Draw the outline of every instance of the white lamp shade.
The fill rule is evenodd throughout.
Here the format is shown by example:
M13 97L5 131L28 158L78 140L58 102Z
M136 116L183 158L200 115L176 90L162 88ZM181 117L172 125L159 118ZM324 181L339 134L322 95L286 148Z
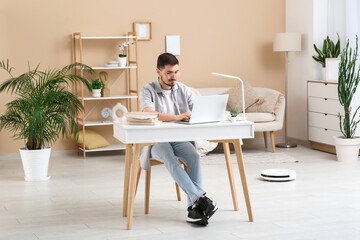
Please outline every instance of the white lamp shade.
M276 33L275 36L273 49L275 52L280 51L280 52L289 51L301 51L301 34L297 33Z

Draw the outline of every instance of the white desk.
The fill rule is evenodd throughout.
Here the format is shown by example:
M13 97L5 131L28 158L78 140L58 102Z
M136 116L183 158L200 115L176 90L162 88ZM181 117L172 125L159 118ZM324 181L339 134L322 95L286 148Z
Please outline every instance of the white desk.
M234 123L227 122L190 125L178 124L169 122L158 126L128 125L123 123L114 122L113 129L115 138L126 144L125 171L124 178L123 215L124 216L128 215L127 228L131 230L137 181L140 171L139 156L141 147L149 145L153 145L159 142L193 141L196 140L210 140L223 143L225 156L235 211L238 210L238 206L236 193L231 163L229 147L229 143L233 143L235 148L238 164L240 174L248 213L249 221L253 221L252 213L246 178L243 158L241 149L240 138L254 138L254 123L249 121L242 121ZM131 159L132 155L132 164L129 207L128 204L128 196L130 175ZM134 144L134 153L132 154L132 144Z

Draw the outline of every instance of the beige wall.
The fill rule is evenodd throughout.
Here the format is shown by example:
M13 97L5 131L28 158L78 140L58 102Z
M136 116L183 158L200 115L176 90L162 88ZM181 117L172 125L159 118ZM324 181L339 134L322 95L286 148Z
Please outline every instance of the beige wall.
M15 68L14 74L21 73L26 70L28 61L33 66L40 62L42 67L60 67L71 63L72 53L71 33L79 31L88 36L113 36L125 33L132 30L132 22L137 21L151 21L153 25L153 39L148 42L139 42L139 52L140 86L144 85L155 78L155 65L157 55L165 51L165 35L181 35L181 56L179 56L181 71L181 81L193 87L214 87L231 86L232 82L210 76L212 71L236 75L248 79L253 86L269 87L284 92L285 67L283 54L272 52L272 44L274 33L285 31L285 0L222 0L206 0L196 1L192 0L174 1L157 0L147 1L133 0L129 1L113 0L96 1L92 0L65 0L59 1L33 0L29 1L11 0L2 0L0 7L0 53L1 59L9 59ZM13 153L24 144L20 141L16 142L10 140L9 132L4 131L0 132L0 153ZM60 140L54 146L55 150L75 148L71 140ZM4 112L4 104L12 98L5 94L0 94L1 104L0 113ZM4 81L7 76L1 71L0 81Z
M286 28L287 32L296 32L302 34L302 51L289 53L288 92L288 137L306 141L308 137L307 122L307 80L313 80L313 66L318 64L312 60L312 55L315 53L313 49L313 39L315 32L313 30L314 24L317 20L320 14L313 14L313 0L286 0ZM321 12L323 11L323 7L321 4Z

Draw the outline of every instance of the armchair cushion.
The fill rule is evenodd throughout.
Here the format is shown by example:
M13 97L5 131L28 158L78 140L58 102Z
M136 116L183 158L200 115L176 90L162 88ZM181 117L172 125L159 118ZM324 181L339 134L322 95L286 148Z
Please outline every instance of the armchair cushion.
M227 91L223 94L229 94L228 106L232 108L235 108L239 110L239 111L243 111L242 102L242 91L241 82L239 81L234 87L230 88L231 89ZM256 92L247 80L243 79L244 87L244 91L245 97L244 95L245 101L245 109L257 102L259 99L259 97Z
M281 95L280 93L270 93L261 97L260 97L259 101L250 106L245 110L250 113L252 112L263 113L275 113L276 107L278 102Z
M248 113L246 114L247 120L252 121L255 123L266 122L270 122L275 121L276 116L272 113L258 112L251 112L253 113Z

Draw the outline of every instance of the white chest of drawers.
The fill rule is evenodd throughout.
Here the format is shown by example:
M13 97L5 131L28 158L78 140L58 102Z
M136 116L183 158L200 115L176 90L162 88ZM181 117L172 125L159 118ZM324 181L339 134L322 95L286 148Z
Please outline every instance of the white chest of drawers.
M318 81L308 81L308 140L310 141L311 147L317 149L329 152L335 153L335 150L333 140L333 136L338 136L342 135L340 129L339 120L337 116L339 112L343 116L344 111L338 99L338 84L334 83Z

